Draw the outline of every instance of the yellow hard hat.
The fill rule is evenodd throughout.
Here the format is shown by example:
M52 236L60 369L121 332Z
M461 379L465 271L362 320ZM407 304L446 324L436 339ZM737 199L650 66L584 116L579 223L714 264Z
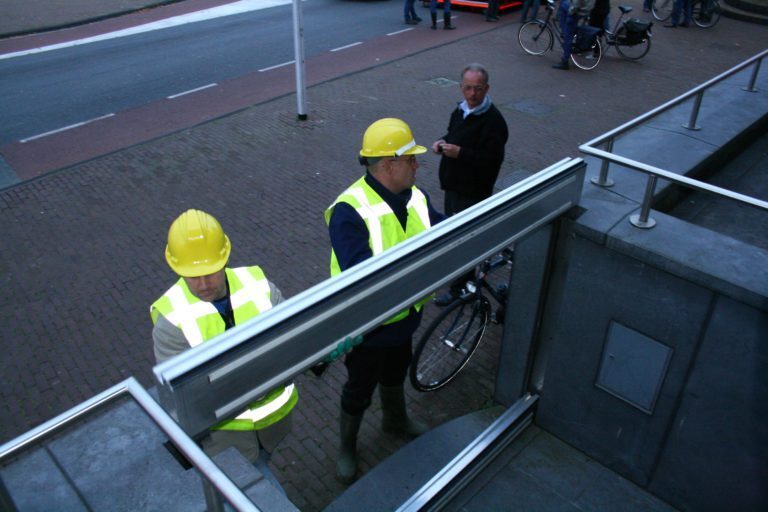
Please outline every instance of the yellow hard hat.
M168 242L165 253L168 264L178 275L186 277L198 277L212 274L222 269L226 264L230 255L231 245L220 224L214 217L209 214L199 210L190 209L179 216L171 225L168 235Z
M427 148L416 144L410 128L404 121L394 118L384 118L375 122L368 127L363 137L362 147L359 153L360 157L370 157L374 158L421 154L426 152Z

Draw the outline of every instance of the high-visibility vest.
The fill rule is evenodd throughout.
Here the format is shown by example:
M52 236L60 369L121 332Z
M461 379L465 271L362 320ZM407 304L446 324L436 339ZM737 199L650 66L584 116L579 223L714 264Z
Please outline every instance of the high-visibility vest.
M154 325L160 314L181 330L192 348L226 331L225 323L215 306L211 303L201 300L192 294L182 277L167 292L150 306L150 313ZM271 308L270 291L269 284L262 270L257 266L225 269L230 295L230 299L236 326ZM298 400L298 393L294 384L274 389L263 397L249 405L248 409L234 419L223 422L212 428L215 430L259 430L279 421L289 413Z
M412 194L407 206L408 219L404 230L394 211L368 183L363 176L342 193L325 212L325 220L329 225L334 206L342 201L352 206L365 223L369 234L368 242L374 256L396 245L401 242L426 230L431 226L426 196L415 186L411 187ZM341 270L334 250L332 248L330 266L331 276L339 274ZM404 319L409 313L409 309L405 309L386 321L385 325ZM427 297L418 301L414 306L418 312L431 297Z

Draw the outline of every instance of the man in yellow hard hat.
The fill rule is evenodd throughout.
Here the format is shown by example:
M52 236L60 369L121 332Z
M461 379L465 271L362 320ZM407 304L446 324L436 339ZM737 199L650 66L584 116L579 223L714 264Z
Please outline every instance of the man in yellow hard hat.
M258 266L226 268L232 246L218 221L211 215L202 211L190 209L179 216L170 227L165 255L169 265L181 278L150 306L150 312L153 324L154 353L158 363L212 338L235 326L248 321L282 301L282 294ZM217 424L201 443L207 454L213 455L230 446L235 447L275 482L266 465L270 453L291 428L291 412L298 399L298 393L293 383L274 390L255 402L237 418Z
M331 269L332 276L364 261L425 230L443 219L443 215L434 210L427 195L415 185L418 163L415 156L427 152L425 147L416 144L409 125L399 119L387 118L373 122L365 132L359 158L367 172L338 197L325 212L332 246ZM361 344L352 349L345 359L348 377L342 391L340 423L340 450L337 462L337 478L344 483L352 483L357 473L356 440L364 411L369 407L375 387L379 387L383 413L383 429L415 437L426 430L426 426L410 419L406 411L403 385L412 354L411 347L412 336L420 323L423 300L400 312L364 336Z

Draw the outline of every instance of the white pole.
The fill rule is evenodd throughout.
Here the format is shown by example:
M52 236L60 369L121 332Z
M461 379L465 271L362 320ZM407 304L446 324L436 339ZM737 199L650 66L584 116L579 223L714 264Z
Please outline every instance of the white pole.
M297 116L299 120L307 120L305 93L304 64L303 21L301 0L293 0L293 18L295 59L297 102Z

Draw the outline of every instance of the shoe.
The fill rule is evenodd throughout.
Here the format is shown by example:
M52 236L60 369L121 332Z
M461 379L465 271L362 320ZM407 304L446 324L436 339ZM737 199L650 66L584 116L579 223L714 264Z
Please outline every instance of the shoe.
M454 30L456 27L451 24L451 13L444 13L444 30Z
M412 18L416 23L420 23L422 20L423 22L422 18L421 18L417 16L413 16L413 18Z
M569 70L569 62L566 60L559 62L559 63L552 66L555 69L565 70Z
M682 27L688 27L689 25L689 23L685 22L684 23L680 23L679 26Z
M643 12L650 12L650 9L647 7L643 7Z
M677 24L671 23L667 23L663 25L663 26L667 28L676 28L677 26Z
M484 21L491 22L495 22L499 21L499 18L497 17L486 17L486 20Z
M417 21L412 19L407 19L409 20L405 20L405 24L410 25L416 25L418 23Z

